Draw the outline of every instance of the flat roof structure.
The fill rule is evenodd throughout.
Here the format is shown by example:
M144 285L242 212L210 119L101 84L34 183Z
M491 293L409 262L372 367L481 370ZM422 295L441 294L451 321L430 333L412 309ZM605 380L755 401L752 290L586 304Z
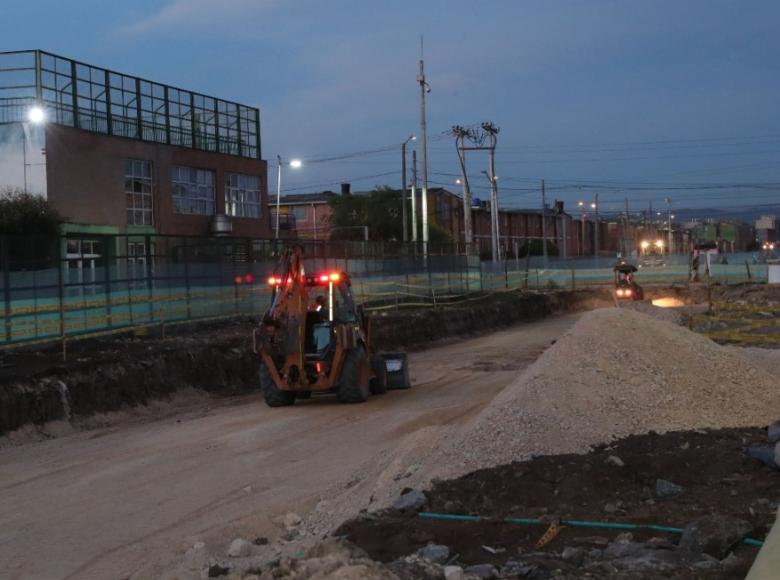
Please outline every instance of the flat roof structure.
M47 122L97 133L261 160L260 119L259 109L87 64L40 50L0 52L0 124L26 122L31 108L37 106L43 108Z

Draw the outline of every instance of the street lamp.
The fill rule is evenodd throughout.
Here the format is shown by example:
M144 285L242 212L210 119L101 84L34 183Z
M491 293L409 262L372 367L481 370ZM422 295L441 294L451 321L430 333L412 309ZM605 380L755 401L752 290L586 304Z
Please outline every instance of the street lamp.
M46 119L46 115L44 109L37 105L33 105L27 112L27 121L33 125L40 125L44 123ZM23 163L23 170L24 192L28 194L27 168L28 166L27 159L27 140L26 123L22 121Z
M40 106L34 106L29 109L28 114L28 119L31 123L35 124L39 124L45 121L45 112Z
M289 166L294 169L302 168L302 161L298 159L294 159L288 162L281 159L281 156L277 155L277 194L276 207L275 230L275 238L279 239L280 215L281 183L282 175L282 166L285 165Z
M406 161L406 145L411 141L416 140L416 136L412 134L403 142L401 147L402 159L402 189L401 193L402 199L402 238L404 242L408 242L407 213L407 205L408 201L407 194L407 184Z

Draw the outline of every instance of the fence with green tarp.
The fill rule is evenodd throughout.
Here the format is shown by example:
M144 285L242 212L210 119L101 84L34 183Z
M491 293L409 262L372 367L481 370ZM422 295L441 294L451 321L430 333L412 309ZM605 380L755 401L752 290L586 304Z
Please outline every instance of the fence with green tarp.
M241 315L260 315L270 302L270 291L264 282L276 266L285 243L280 241L233 238L176 237L151 235L111 235L83 233L53 238L0 237L0 254L3 327L0 331L0 347L128 329L152 324L171 323ZM357 301L382 308L405 305L433 305L464 300L470 293L522 288L534 289L563 288L610 284L614 274L607 260L589 263L553 259L542 265L538 260L510 259L496 263L479 261L477 257L463 255L457 246L429 246L427 256L419 244L383 244L359 242L305 242L306 271L348 271ZM705 281L729 283L749 281L766 282L766 264L713 264ZM684 283L690 279L687 265L674 262L667 267L642 268L636 275L639 283Z

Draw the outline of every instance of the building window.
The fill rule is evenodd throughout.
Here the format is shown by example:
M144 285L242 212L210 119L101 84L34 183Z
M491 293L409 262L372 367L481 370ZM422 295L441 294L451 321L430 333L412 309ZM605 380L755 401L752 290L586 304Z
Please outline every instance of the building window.
M153 225L152 196L152 161L128 159L125 163L124 175L126 200L127 220L128 225Z
M199 215L215 215L215 175L213 171L175 165L172 169L172 193L175 212L180 214Z
M308 221L308 206L291 206L291 212L295 219L296 223L304 223Z
M261 209L260 202L261 198L260 191L260 177L233 173L228 173L226 177L225 200L226 214L230 216L256 218L261 216Z

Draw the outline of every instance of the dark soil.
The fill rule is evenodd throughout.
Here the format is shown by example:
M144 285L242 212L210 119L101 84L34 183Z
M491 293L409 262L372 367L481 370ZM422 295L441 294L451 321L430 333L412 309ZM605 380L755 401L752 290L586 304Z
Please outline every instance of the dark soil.
M68 340L65 361L61 343L34 348L9 349L0 354L0 435L29 423L39 424L68 417L67 409L75 418L146 404L151 400L165 398L177 390L188 387L222 395L246 393L257 389L258 361L251 348L251 335L257 321L250 316L223 321L144 327L145 335L136 337L132 332L82 340ZM406 350L429 347L441 341L487 332L524 321L537 320L553 312L591 308L606 303L610 293L599 289L545 293L516 291L475 297L473 301L431 309L401 310L389 313L375 313L370 316L370 337L377 350ZM67 395L63 395L62 384L67 388Z
M780 487L780 474L743 454L745 446L766 441L766 430L757 428L651 434L629 437L609 446L600 447L586 455L541 456L527 461L475 472L454 480L438 482L427 492L429 512L490 516L498 520L508 517L552 517L564 519L661 525L682 528L699 516L714 514L748 520L754 527L752 537L762 540L773 523ZM375 559L386 563L411 553L431 542L448 546L460 563L467 565L487 563L502 564L525 553L539 551L534 547L545 531L546 526L511 524L495 521L468 523L424 519L414 514L402 514L392 509L348 522L337 532L368 552ZM541 551L559 553L566 546L603 547L594 536L612 542L620 530L567 527ZM714 578L742 578L759 549L741 544L735 551L740 563L726 575L706 576ZM659 477L685 487L682 495L659 499L654 490ZM635 531L633 541L644 542L655 536L676 544L680 536L650 531ZM621 468L605 462L613 454L625 463ZM482 546L501 551L493 555Z

